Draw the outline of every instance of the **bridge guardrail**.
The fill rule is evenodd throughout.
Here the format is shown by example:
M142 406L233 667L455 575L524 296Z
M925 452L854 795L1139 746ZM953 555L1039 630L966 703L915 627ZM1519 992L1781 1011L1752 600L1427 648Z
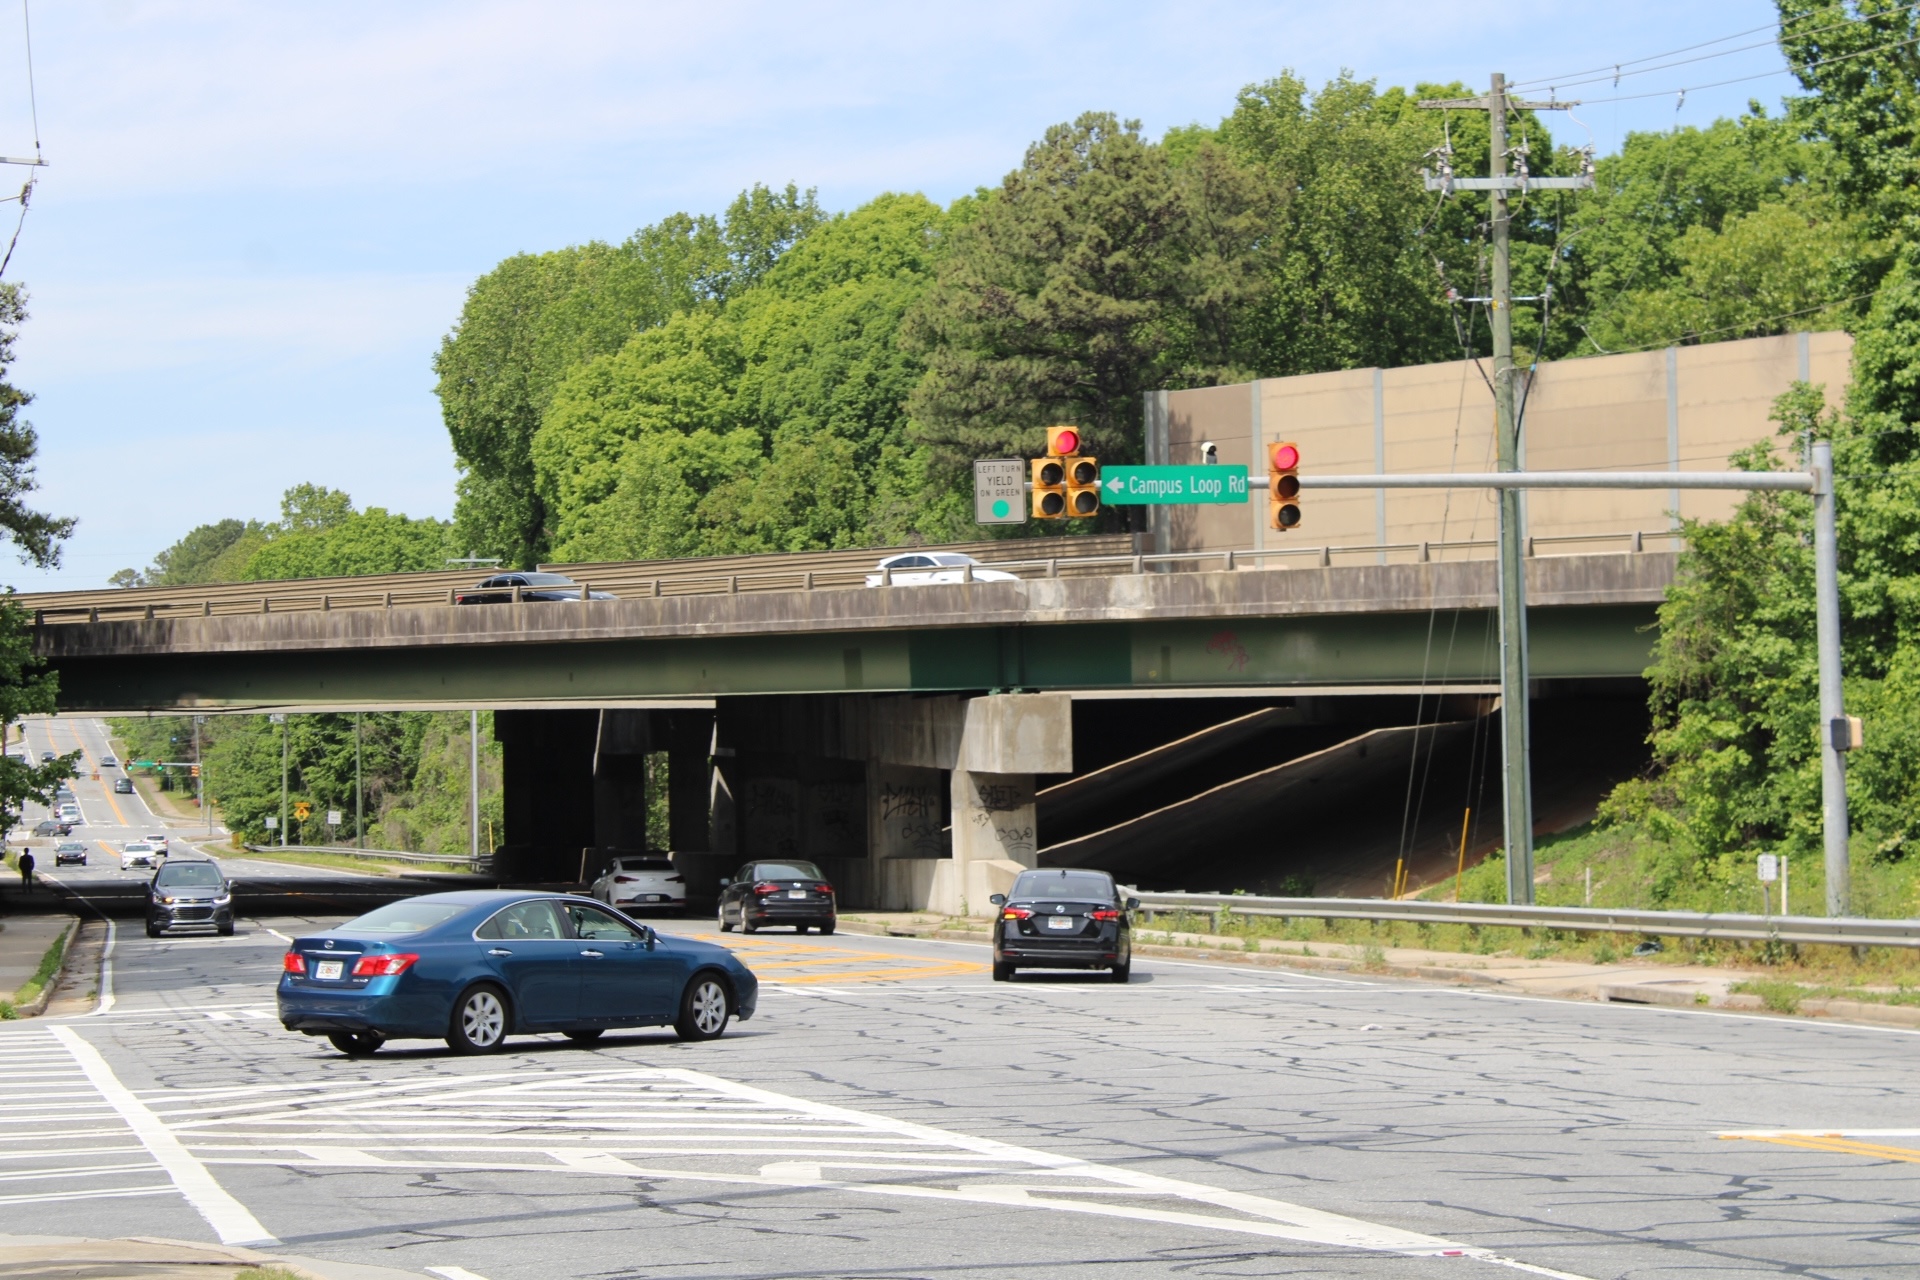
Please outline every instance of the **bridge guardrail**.
M21 604L32 609L36 625L281 613L453 606L455 593L469 582L448 586L445 574L432 574L429 582L415 586L388 576L363 585L344 579L323 589L273 590L271 584L223 584L198 597L170 589L167 599L143 599L134 593L84 593L74 604L20 597ZM1185 565L1229 571L1265 565L1269 560L1309 557L1319 567L1331 567L1336 557L1409 555L1422 564L1449 553L1494 549L1493 539L1133 554L1075 553L1023 560L986 559L979 567L1033 578L1129 573ZM848 567L836 564L830 567L758 568L732 573L646 573L647 565L624 572L612 568L580 581L583 591L607 591L621 598L657 598L756 592L863 588L875 570L869 566ZM1527 553L1533 556L1541 546L1581 544L1625 545L1637 553L1651 540L1678 540L1676 531L1635 531L1528 538Z
M1920 919L1782 916L1631 909L1438 902L1413 899L1341 899L1130 891L1144 911L1162 913L1183 910L1194 913L1329 919L1349 919L1640 934L1666 937L1827 945L1920 947Z
M483 854L477 859L464 855L435 855L410 852L331 846L260 845L247 843L241 847L253 853L303 853L324 854L378 861L400 861L413 863L457 866L483 873L491 865L491 855Z

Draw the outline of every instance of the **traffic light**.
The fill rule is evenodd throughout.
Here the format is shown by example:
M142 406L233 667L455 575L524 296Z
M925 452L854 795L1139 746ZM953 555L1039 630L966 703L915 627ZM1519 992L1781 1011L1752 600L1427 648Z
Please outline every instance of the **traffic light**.
M1032 513L1035 518L1051 519L1097 515L1100 505L1098 459L1078 455L1083 439L1079 428L1072 426L1046 427L1046 457L1032 460Z
M1099 471L1097 459L1083 456L1072 456L1062 460L1067 470L1067 509L1072 516L1083 517L1096 515L1100 506Z
M1031 511L1034 518L1041 519L1065 518L1067 510L1066 471L1063 459L1055 456L1031 460Z
M201 774L201 767L198 763L190 764L190 776L197 779Z
M1299 474L1300 452L1296 443L1282 442L1269 445L1269 476L1270 498L1269 527L1284 532L1298 527L1303 519L1299 500L1300 486Z

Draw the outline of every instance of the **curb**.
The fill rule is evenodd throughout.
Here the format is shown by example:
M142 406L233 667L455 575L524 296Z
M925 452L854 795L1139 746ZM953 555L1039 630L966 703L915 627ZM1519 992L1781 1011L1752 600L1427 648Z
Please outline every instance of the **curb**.
M0 1272L25 1275L86 1274L92 1275L123 1274L116 1267L137 1267L142 1275L150 1268L189 1269L203 1266L272 1268L305 1280L417 1280L419 1273L365 1264L334 1263L326 1260L270 1253L248 1248L143 1236L112 1239L53 1236L0 1235Z

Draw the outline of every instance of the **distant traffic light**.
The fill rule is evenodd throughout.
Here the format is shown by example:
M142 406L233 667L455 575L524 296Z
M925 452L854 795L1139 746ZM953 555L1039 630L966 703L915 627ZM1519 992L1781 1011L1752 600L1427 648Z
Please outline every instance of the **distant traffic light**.
M1067 470L1067 511L1076 518L1096 515L1100 507L1099 470L1097 459L1083 456L1072 456L1061 459Z
M1043 519L1065 518L1067 511L1066 466L1063 459L1055 456L1031 460L1031 512L1034 518Z
M1298 446L1290 441L1269 445L1269 476L1270 498L1269 527L1283 532L1296 528L1302 523L1302 512L1299 500L1300 484L1298 473L1300 454Z
M190 764L190 776L196 778L201 775L201 767L198 763Z

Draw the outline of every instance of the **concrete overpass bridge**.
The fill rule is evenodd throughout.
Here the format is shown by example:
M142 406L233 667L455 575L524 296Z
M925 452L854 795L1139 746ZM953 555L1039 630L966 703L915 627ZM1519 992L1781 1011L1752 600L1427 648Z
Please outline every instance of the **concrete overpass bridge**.
M506 754L506 868L522 878L564 879L613 850L668 846L682 855L696 887L749 856L807 856L829 868L848 901L888 906L976 904L1057 845L1063 860L1110 865L1148 884L1195 864L1181 830L1219 837L1258 828L1263 807L1313 791L1366 807L1365 797L1303 780L1411 769L1422 753L1472 765L1475 717L1489 710L1497 668L1492 561L1432 559L1332 565L1330 556L1282 558L1136 555L1101 546L1099 555L1001 563L1020 579L868 588L841 568L714 575L707 590L657 576L611 600L449 607L442 587L346 580L222 588L202 599L131 592L86 604L62 596L21 597L37 613L36 650L60 671L62 710L89 714L490 707ZM1671 551L1536 556L1527 563L1536 697L1612 696L1637 704L1657 605L1676 568ZM644 758L663 751L669 760L670 830L645 830ZM1212 729L1263 711L1260 733L1226 732L1239 745L1222 755ZM1435 707L1453 727L1435 733Z

